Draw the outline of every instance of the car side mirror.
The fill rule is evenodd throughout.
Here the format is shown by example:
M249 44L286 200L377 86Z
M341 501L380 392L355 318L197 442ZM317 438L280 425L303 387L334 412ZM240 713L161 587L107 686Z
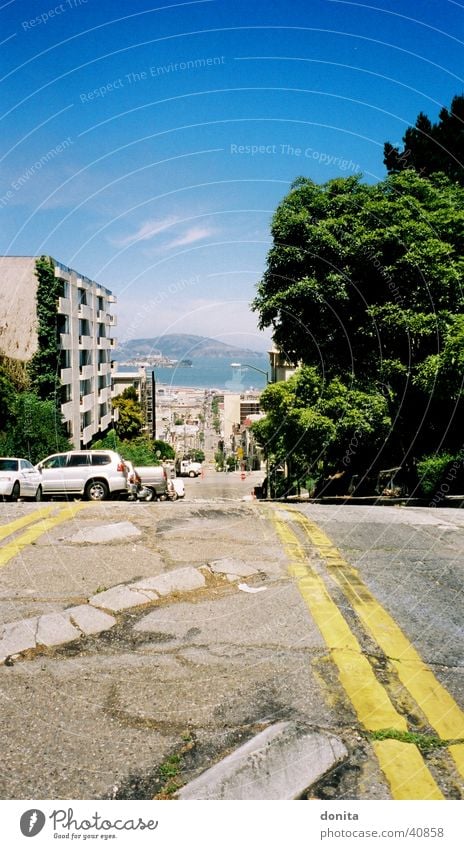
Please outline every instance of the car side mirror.
M43 467L41 463L40 462L37 466L37 470L40 472L42 471Z

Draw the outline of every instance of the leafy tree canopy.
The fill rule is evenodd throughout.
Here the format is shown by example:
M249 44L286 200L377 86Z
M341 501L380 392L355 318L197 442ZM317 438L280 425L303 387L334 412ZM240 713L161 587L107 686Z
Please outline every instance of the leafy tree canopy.
M155 439L157 440L153 440L153 450L158 457L158 451L161 459L175 459L175 452L173 447L168 443L159 439Z
M464 186L464 95L453 97L450 109L441 108L438 122L434 123L422 112L418 115L415 126L407 129L402 140L404 146L402 150L387 141L384 146L384 160L388 173L396 173L409 169L413 169L423 176L428 177L433 173L442 172L451 180Z
M105 437L92 443L92 449L109 449L119 452L124 459L131 461L135 465L143 466L150 465L159 465L160 462L153 449L153 444L148 436L141 436L131 439L121 439L115 430L110 430Z
M439 174L425 180L412 170L392 175L377 185L362 184L359 177L336 179L321 186L300 177L278 207L272 222L273 243L253 307L259 314L260 328L272 327L275 341L291 360L313 367L314 372L304 372L288 398L286 389L274 386L263 394L283 419L272 444L281 437L286 446L299 444L297 433L327 427L322 443L341 450L341 427L357 425L350 417L370 408L374 431L385 436L386 420L393 422L383 462L397 461L415 443L414 454L435 451L446 429L448 442L455 448L462 438L462 377L464 330L464 297L461 286L464 273L464 190ZM294 410L305 409L325 420L306 418ZM296 433L283 436L283 422ZM258 425L260 432L266 429L265 422Z
M130 397L125 397L123 393L112 400L113 408L118 408L119 414L118 420L115 423L115 429L118 436L121 440L132 439L141 435L145 422L142 410L138 402Z
M16 396L14 407L14 418L7 430L0 437L0 454L25 457L35 464L48 455L56 452L67 451L72 447L65 433L64 427L53 400L43 401L33 392L22 392Z

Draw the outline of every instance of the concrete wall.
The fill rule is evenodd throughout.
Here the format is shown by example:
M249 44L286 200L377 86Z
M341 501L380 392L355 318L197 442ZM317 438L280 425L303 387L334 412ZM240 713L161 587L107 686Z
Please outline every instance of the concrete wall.
M35 257L0 257L0 350L11 358L25 361L30 360L37 349L36 316L36 296L38 281L35 275Z

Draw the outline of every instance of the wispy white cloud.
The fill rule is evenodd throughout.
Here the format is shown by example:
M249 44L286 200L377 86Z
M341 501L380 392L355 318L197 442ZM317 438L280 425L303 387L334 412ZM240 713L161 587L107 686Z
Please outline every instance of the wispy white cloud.
M127 245L142 241L148 241L177 223L178 219L173 216L169 216L163 219L151 219L142 224L135 232L129 235L120 237L112 238L112 243L120 247L126 247Z
M178 247L191 245L201 240L214 234L216 232L213 228L206 226L195 226L188 229L184 234L177 237L162 247L166 250L169 250Z

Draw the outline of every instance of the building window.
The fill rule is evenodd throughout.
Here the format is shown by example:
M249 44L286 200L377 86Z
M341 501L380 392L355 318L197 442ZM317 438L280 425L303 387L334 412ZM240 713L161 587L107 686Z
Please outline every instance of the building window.
M65 280L60 278L58 281L58 296L64 298L68 298L69 296L69 285L68 281Z
M61 399L61 404L65 404L72 400L72 384L61 385L60 391Z
M89 379L85 380L80 380L80 396L85 397L93 392L93 379Z
M92 424L92 411L89 411L81 415L81 430L83 430Z
M71 367L71 351L67 349L63 349L59 351L60 365L60 369L66 369Z
M62 315L58 315L57 324L57 329L59 334L69 334L69 316L61 314Z
M79 351L79 366L82 367L94 364L93 361L92 351L87 349Z

